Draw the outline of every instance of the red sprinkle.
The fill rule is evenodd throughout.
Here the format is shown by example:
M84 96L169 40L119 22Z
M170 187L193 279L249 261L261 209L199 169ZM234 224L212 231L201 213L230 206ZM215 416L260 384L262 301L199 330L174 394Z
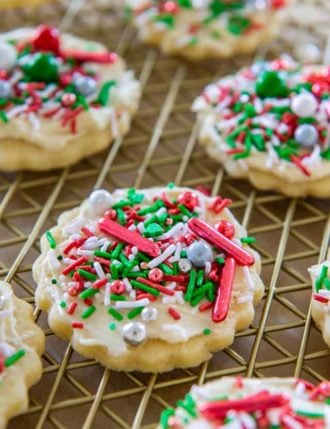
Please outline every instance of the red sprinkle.
M313 293L313 299L316 301L327 304L329 302L329 298L322 295L321 294Z
M214 213L218 214L225 208L229 206L232 202L232 200L227 198L223 199L222 198L218 196L219 197L215 197L213 203L209 206L209 210L213 211Z
M167 287L155 283L142 277L137 277L137 279L136 280L159 291L165 295L172 296L174 296L175 292L173 290L166 288Z
M156 244L149 240L143 237L136 232L131 231L115 222L107 218L105 220L104 218L99 221L99 227L101 231L120 240L138 247L139 250L153 257L157 257L160 253L160 249Z
M108 281L108 279L107 278L104 278L100 279L96 281L92 284L92 288L97 289L102 288Z
M235 233L235 229L232 223L223 219L215 224L215 229L229 239L232 239Z
M311 174L309 170L305 167L300 158L294 155L291 155L290 159L302 172L304 174L307 176L311 176Z
M72 302L69 306L67 310L67 313L71 315L73 315L78 305L77 302Z
M73 327L71 328L82 329L84 328L84 323L80 322L72 322L71 326Z
M73 270L79 266L83 264L88 260L87 256L82 256L82 257L72 263L65 268L62 272L63 275L67 275L68 274Z
M112 293L117 294L115 295L120 295L125 292L126 288L124 282L120 280L114 280L110 288Z
M199 311L203 312L211 308L212 308L213 304L212 302L206 302L202 304L199 307Z
M216 299L214 305L212 312L212 320L216 323L223 321L227 316L229 310L234 278L236 265L234 258L227 257L225 262L221 277L219 282Z
M168 311L169 315L175 320L177 320L181 319L181 317L180 313L175 310L174 308L170 307L169 306Z
M255 260L253 256L245 250L243 249L211 227L204 221L200 219L196 218L191 218L188 222L189 228L198 236L199 236L214 246L220 249L225 251L228 255L235 259L238 264L242 266L248 265L249 266L254 264Z
M80 62L91 62L103 64L112 64L118 60L118 56L116 53L106 52L97 52L79 51L71 49L71 50L62 51L61 54L64 59L73 59Z

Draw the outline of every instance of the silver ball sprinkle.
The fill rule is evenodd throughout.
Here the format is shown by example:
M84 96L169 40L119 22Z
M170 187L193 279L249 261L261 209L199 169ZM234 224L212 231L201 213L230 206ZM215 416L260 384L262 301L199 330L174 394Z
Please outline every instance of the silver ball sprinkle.
M90 207L94 212L95 213L99 215L103 215L107 209L111 207L112 200L111 195L108 191L101 189L99 189L92 192L89 197L88 200Z
M158 315L158 311L156 308L152 307L146 307L142 310L141 315L142 320L147 322L151 321L156 320L156 319Z
M313 147L317 143L319 139L319 135L317 130L313 125L309 124L300 124L296 129L294 135L295 140L302 146L305 147Z
M179 269L182 273L188 273L192 268L192 264L189 259L185 258L181 258L178 263Z
M84 96L88 96L92 94L96 91L97 85L95 79L92 78L87 76L79 76L74 79L74 85L76 89L80 94Z
M209 245L202 241L196 241L189 246L187 250L187 256L194 266L199 268L200 267L204 267L206 262L212 262L213 260L213 256L211 248Z
M4 80L0 80L0 98L6 99L10 97L11 93L11 86L8 81Z
M123 338L126 343L130 345L135 347L138 346L143 343L146 339L146 328L142 323L136 322L132 322L127 324L123 327Z

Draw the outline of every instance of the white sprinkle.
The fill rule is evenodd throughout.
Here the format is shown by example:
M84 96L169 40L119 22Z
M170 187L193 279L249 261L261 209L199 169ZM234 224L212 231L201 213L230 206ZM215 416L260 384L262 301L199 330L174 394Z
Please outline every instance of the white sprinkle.
M141 234L143 233L145 228L143 222L140 222L137 224L137 228Z
M48 253L48 260L52 268L56 269L60 269L61 267L61 265L58 260L55 254L54 250L49 250Z
M62 262L67 265L69 265L74 262L75 262L75 260L68 257L67 257L63 259Z
M245 278L248 288L250 291L254 291L255 289L255 285L252 279L249 268L246 266L242 267L242 268Z
M25 111L26 107L25 105L21 106L18 106L11 109L7 114L8 119L10 119L16 116L17 116Z
M158 237L156 237L160 240L165 240L170 238L179 233L183 227L183 223L181 222L180 222L175 225L167 232L163 234Z
M91 256L95 253L91 250L85 250L80 248L78 249L77 250L77 254L83 256Z
M105 274L101 265L97 260L93 265L96 272L96 273L100 279L101 279L105 278Z
M134 301L118 301L115 303L115 307L118 309L127 309L134 308L142 306L146 306L150 304L150 300L147 298L143 298L145 299L142 299Z
M83 217L77 217L79 218L74 219L71 223L63 227L63 232L65 235L69 235L73 233L78 233L82 227L86 224L86 219Z
M111 244L109 240L106 240L102 246L101 249L101 251L107 251L108 248L110 244Z
M128 278L124 277L126 278L123 278L123 282L126 288L126 292L130 293L131 292L133 291L130 281L129 282Z
M36 115L32 112L31 111L28 115L28 118L32 126L32 131L35 131L39 129L40 127L40 122Z
M239 417L240 421L243 425L245 429L256 429L257 427L255 420L254 421L253 417L246 413L241 412L240 414L239 412Z
M319 289L318 293L321 295L322 295L326 297L330 297L330 290L323 289Z
M185 303L183 296L183 292L181 291L176 291L175 293L176 301L178 304L182 305L186 304Z
M295 394L298 396L303 396L304 392L305 392L306 388L304 383L299 381L296 386L295 390Z
M104 304L105 306L109 306L111 304L110 293L111 284L110 283L106 283L104 291Z
M290 428L291 429L303 429L303 425L302 425L290 416L288 415L286 415L282 417L282 419L286 426Z
M134 232L135 230L136 232L137 227L136 229L136 225L133 224L129 226L128 229L129 230Z
M205 263L205 267L204 271L206 276L210 273L211 269L211 262L207 261Z
M175 304L176 302L176 297L174 296L163 296L162 299L162 303L165 304Z
M133 255L137 255L138 251L138 248L135 246L134 245L131 249L131 251Z
M136 292L133 288L129 294L130 298L133 300L137 299L136 298Z
M176 288L177 284L176 282L172 282L166 286L168 289L174 290Z
M128 257L129 260L132 261L136 258L135 257L133 254L130 254Z
M176 248L176 246L175 244L171 244L162 254L152 260L148 263L148 268L150 268L151 269L156 267L163 262L171 255L175 252Z

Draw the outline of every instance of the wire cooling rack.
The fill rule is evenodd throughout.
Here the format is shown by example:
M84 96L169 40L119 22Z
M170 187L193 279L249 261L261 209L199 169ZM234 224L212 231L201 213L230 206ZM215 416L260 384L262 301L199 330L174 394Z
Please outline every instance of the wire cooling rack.
M258 307L256 318L249 329L237 335L234 344L199 367L157 375L108 371L99 365L76 354L67 343L55 337L49 329L46 315L35 308L35 318L47 336L46 352L43 357L44 370L43 379L29 391L31 400L28 411L10 423L9 429L46 429L154 428L162 408L172 405L195 383L199 384L224 375L271 376L302 376L314 382L330 378L329 352L310 316L311 285L306 267L325 258L330 236L330 201L313 199L301 200L289 199L273 193L256 191L245 182L230 179L217 164L208 158L196 142L197 133L193 116L189 111L192 100L213 77L231 72L252 60L247 57L205 64L193 64L162 56L156 51L143 46L137 40L133 29L120 25L111 8L111 0L75 1L50 4L36 10L19 10L1 13L0 30L47 22L85 37L102 41L125 57L140 78L143 86L143 99L130 133L123 141L117 140L108 151L88 159L69 169L42 174L24 173L0 175L0 276L12 284L17 295L33 304L35 286L31 274L31 267L39 252L39 236L54 224L59 213L78 205L92 189L100 186L110 189L130 186L143 187L161 185L170 182L193 187L199 185L208 186L213 192L233 199L232 211L257 239L255 247L262 255L263 265L262 276L267 287L264 299ZM276 45L278 50L291 50L290 41L314 41L324 50L330 16L329 0L319 1L299 1L290 14L286 28Z

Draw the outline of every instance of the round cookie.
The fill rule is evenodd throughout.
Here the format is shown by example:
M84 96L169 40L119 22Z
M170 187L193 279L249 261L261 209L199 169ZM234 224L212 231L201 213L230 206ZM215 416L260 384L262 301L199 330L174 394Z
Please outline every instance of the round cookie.
M60 34L58 29L42 25L35 29L21 29L0 35L0 170L8 171L21 169L44 170L68 166L107 147L115 137L124 135L129 129L131 118L137 109L140 96L140 85L131 71L127 71L124 62L114 53L108 52L103 45L66 34Z
M42 372L42 366L40 357L44 349L44 336L42 331L34 322L32 307L24 301L15 297L11 288L6 282L0 282L0 429L5 428L8 420L12 417L22 412L28 408L28 388L34 384L40 379Z
M188 188L167 187L142 190L118 190L111 194L103 190L94 191L82 205L61 215L56 226L41 238L41 254L33 266L34 277L37 283L36 300L40 308L49 312L49 323L52 330L61 337L72 341L72 347L84 356L91 357L108 367L119 370L138 370L146 372L168 371L176 367L195 366L210 358L212 353L233 343L235 332L249 326L254 316L254 306L262 298L264 287L259 277L261 257L247 245L252 240L226 207L231 201L218 197L212 198Z
M224 58L238 54L254 52L259 45L272 39L278 34L281 10L286 4L286 0L276 1L245 1L241 0L233 1L211 0L126 0L126 13L127 19L131 20L138 29L139 35L142 40L158 46L167 54L177 54L192 60L198 60L210 57Z
M290 429L326 429L330 427L330 382L323 382L316 386L302 379L290 378L272 378L252 379L237 377L225 377L201 386L193 386L191 390L182 401L178 401L176 409L169 408L163 411L158 429L213 429L217 428L244 429Z
M312 314L313 318L322 331L324 340L330 348L330 252L329 254L328 260L321 264L315 265L309 268L309 272L311 276L313 289L312 302Z
M325 198L330 196L330 134L329 129L330 119L330 69L327 65L303 66L286 56L270 62L259 61L233 75L222 78L215 83L207 86L202 95L195 100L192 110L198 113L198 119L201 125L200 138L210 156L222 163L229 174L234 177L249 179L256 188L263 190L274 189L288 196L313 196Z
M4 0L0 0L0 9L7 9L20 8L24 7L24 9L27 8L31 8L41 6L45 4L48 4L52 2L52 0Z

